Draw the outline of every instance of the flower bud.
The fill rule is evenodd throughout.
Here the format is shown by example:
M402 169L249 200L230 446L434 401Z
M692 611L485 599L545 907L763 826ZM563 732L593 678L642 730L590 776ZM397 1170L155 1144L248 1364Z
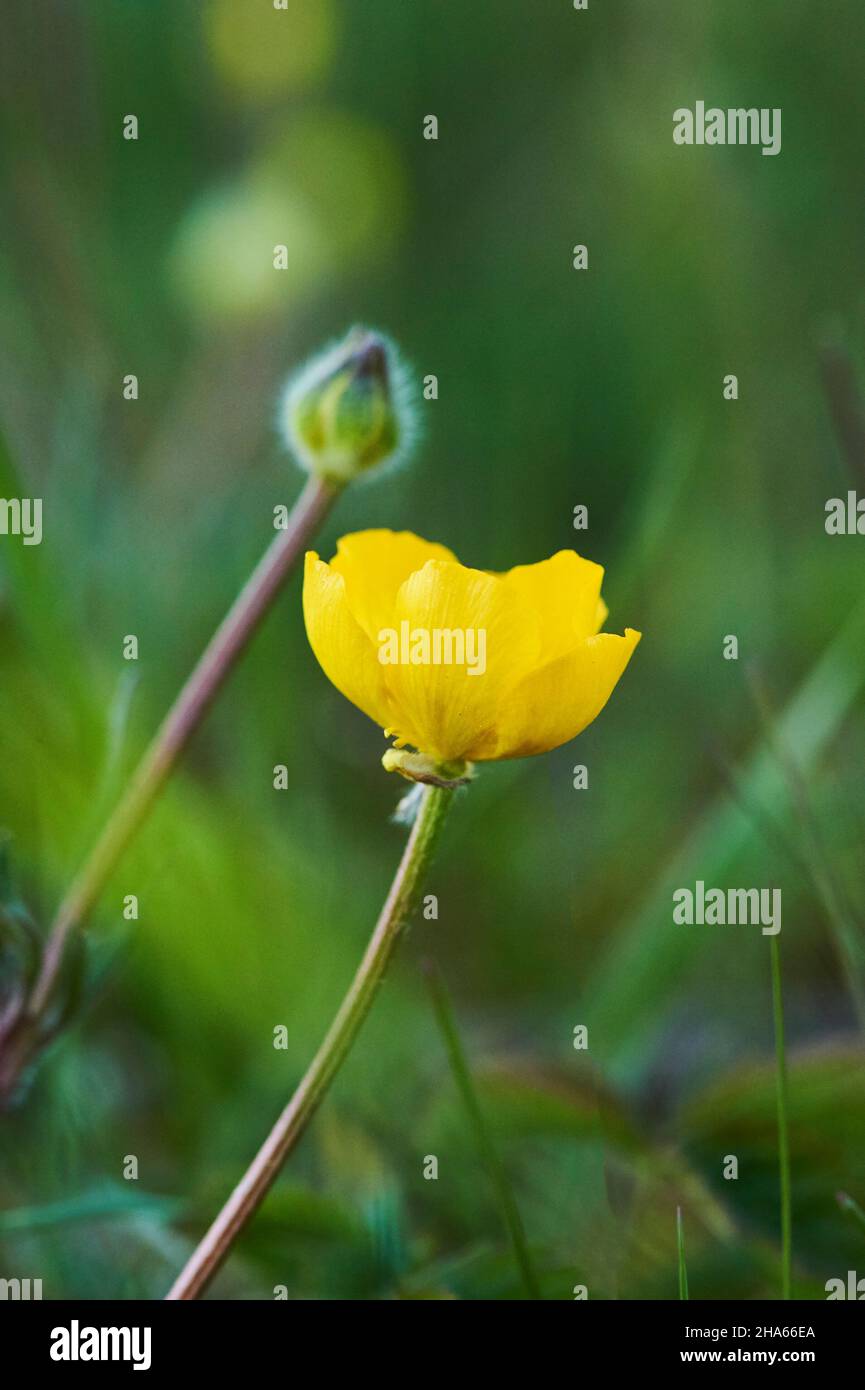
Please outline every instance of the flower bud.
M302 468L328 482L340 485L404 452L413 434L411 409L407 400L404 374L394 348L383 336L363 328L353 328L343 341L311 360L288 385L282 404L282 421L287 441Z

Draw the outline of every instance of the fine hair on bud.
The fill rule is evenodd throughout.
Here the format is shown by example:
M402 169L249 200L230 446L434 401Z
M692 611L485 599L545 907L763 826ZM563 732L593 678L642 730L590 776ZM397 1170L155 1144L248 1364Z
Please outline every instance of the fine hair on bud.
M398 466L410 456L418 436L415 386L394 342L386 334L358 325L306 362L289 380L280 398L279 428L287 447L304 470L336 486Z

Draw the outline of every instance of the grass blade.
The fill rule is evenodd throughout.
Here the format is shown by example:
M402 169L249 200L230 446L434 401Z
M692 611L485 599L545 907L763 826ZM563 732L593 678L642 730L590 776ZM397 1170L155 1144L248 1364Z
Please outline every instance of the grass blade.
M693 876L693 865L700 865L700 876L708 882L719 882L754 835L749 814L723 790L682 842L647 893L620 925L587 985L588 1027L601 1027L608 1048L604 1071L615 1079L640 1073L652 1055L651 1043L660 1026L657 1005L660 990L671 994L698 956L702 937L673 925L672 914L659 922L658 904ZM865 640L865 603L858 603L779 717L779 732L787 747L794 747L803 776L813 769L865 687L865 665L860 658ZM789 787L771 749L762 736L741 769L741 786L748 799L774 811L789 804Z
M835 1195L838 1203L842 1210L851 1214L865 1229L865 1212L859 1204L846 1192L840 1191Z
M684 1232L681 1206L677 1206L677 1239L679 1299L689 1301L688 1281L685 1257Z
M524 1230L512 1188L493 1142L480 1105L457 1028L454 1012L443 977L435 965L428 961L425 965L425 972L435 1015L443 1037L453 1077L475 1132L478 1147L494 1187L527 1295L532 1299L540 1299L540 1290L530 1258Z
M777 936L773 936L770 943L773 1007L777 1073L777 1103L782 1245L782 1296L785 1301L791 1299L791 1273L792 1239L790 1165L788 1119L788 1094L785 1038L779 949Z

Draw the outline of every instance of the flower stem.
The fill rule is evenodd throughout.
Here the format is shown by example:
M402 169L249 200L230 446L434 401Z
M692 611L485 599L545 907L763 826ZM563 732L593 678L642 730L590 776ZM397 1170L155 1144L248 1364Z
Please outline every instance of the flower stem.
M304 1133L333 1080L348 1055L373 1002L413 908L442 831L453 790L426 785L399 867L375 928L350 987L320 1047L292 1097L234 1191L167 1294L166 1300L189 1301L199 1297L226 1259L235 1242L258 1209L287 1159Z
M678 1284L680 1300L689 1300L688 1280L685 1253L683 1218L681 1206L677 1206L677 1214L676 1218L677 1232Z
M443 977L433 963L429 961L426 971L433 1006L445 1044L453 1076L475 1132L478 1147L496 1192L526 1293L529 1299L538 1299L542 1296L530 1257L524 1229L512 1188L489 1131L475 1088L456 1024L453 1009Z
M784 1019L781 983L780 958L777 936L772 936L770 945L777 1076L777 1104L780 1186L782 1244L782 1298L788 1301L791 1297L792 1233L790 1163L788 1121L788 1095Z
M191 737L294 566L331 507L340 489L311 477L294 506L286 528L275 537L210 642L155 735L86 860L60 904L47 937L33 986L13 1025L0 1040L0 1101L11 1094L24 1067L40 1045L45 1017L50 1008L67 956L71 937L81 928Z

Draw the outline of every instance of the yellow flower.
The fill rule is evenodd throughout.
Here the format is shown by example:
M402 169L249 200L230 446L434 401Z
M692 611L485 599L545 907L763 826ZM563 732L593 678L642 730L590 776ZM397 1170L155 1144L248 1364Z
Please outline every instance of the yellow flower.
M396 739L396 747L413 746L424 758L389 753L384 765L399 770L520 757L548 751L572 739L599 715L611 694L642 634L627 628L623 636L599 632L608 612L600 596L603 567L563 550L545 561L496 574L463 567L448 549L404 531L370 530L343 537L329 566L312 551L306 554L303 602L306 627L311 646L326 675L345 696Z

